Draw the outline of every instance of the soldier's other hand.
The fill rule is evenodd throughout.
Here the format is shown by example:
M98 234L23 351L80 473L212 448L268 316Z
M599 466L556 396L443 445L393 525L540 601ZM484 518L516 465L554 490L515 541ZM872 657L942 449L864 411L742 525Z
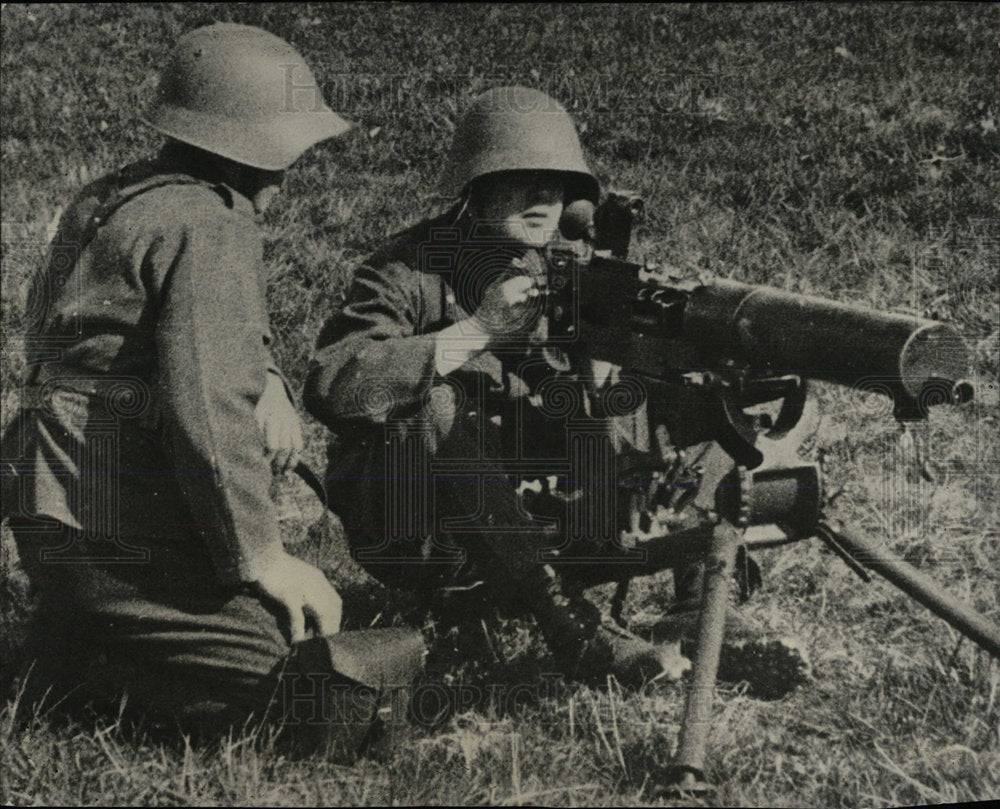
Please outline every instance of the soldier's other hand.
M289 622L291 643L306 640L306 621L310 618L318 635L331 635L339 632L342 610L342 602L340 596L320 569L282 551L278 557L263 569L254 585L259 594L277 603L286 611Z
M304 446L299 418L285 388L283 381L278 375L268 371L265 389L257 405L255 414L264 438L266 455L270 458L273 474L287 474L294 468L298 461Z
M497 282L488 287L474 316L477 324L493 337L511 336L519 332L523 332L534 323L541 309L539 292L531 276L520 275Z

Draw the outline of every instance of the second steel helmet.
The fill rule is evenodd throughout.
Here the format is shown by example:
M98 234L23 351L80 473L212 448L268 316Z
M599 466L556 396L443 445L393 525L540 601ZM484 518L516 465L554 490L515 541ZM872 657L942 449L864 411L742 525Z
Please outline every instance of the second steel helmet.
M321 141L344 133L353 125L328 108L308 66L296 50L282 39L257 27L228 23L219 23L191 31L178 41L161 75L157 99L146 121L165 135L249 166L269 170L284 170L308 148Z
M448 196L459 196L472 181L492 173L516 170L543 170L565 172L572 177L574 196L589 199L596 204L599 196L599 184L586 163L574 124L564 106L541 91L519 86L508 86L491 89L477 98L456 129L449 159L441 181L441 192Z

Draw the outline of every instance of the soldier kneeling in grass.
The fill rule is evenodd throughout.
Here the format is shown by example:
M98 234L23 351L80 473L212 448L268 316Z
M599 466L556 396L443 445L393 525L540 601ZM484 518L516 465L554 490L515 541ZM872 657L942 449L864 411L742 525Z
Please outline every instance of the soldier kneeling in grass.
M523 87L500 87L479 97L458 127L443 182L445 194L458 199L452 208L397 235L358 268L343 309L328 321L320 335L304 398L307 409L339 435L329 450L329 495L344 523L355 559L386 584L420 590L432 604L442 590L482 596L455 607L464 611L473 601L500 606L505 613L533 615L560 671L572 679L600 683L610 675L633 687L653 679L677 679L691 664L672 646L651 644L604 616L584 594L586 585L615 579L615 565L626 551L614 540L622 524L607 525L607 514L628 512L605 501L624 492L608 478L624 455L603 395L619 370L596 363L572 361L546 348L539 290L546 282L540 251L556 237L564 208L578 200L598 201L599 185L586 163L572 119L552 97Z
M5 437L5 457L22 457L17 476L5 476L4 502L22 562L40 598L28 649L32 662L24 705L48 691L51 702L116 706L124 692L128 708L184 728L212 732L281 710L282 684L294 673L334 676L338 657L330 649L341 622L341 599L321 570L285 552L269 490L272 473L290 470L302 445L299 420L267 347L270 338L262 280L263 236L254 219L278 193L284 170L312 145L347 131L351 125L324 104L307 64L289 44L264 30L241 25L217 23L182 37L163 71L159 96L147 122L169 138L156 159L132 165L83 188L62 218L48 267L36 277L28 345L28 383L20 417ZM402 634L403 658L419 667L423 643L416 632ZM377 664L364 672L353 666L360 680L379 678ZM287 94L290 70L296 92Z

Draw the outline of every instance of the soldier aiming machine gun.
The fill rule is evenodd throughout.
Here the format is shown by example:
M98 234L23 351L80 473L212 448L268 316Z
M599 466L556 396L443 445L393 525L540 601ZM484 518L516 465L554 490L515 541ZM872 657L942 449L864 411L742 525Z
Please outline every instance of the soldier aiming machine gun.
M586 244L585 252L555 241L547 247L543 293L550 365L566 368L566 354L609 362L640 378L646 391L660 390L696 417L685 420L694 432L680 438L686 446L712 440L725 452L723 469L694 481L710 522L654 536L641 543L640 559L613 566L620 586L615 601L619 611L630 578L702 559L705 565L697 651L678 752L671 778L672 788L687 791L706 788L703 773L704 756L729 594L729 581L740 558L746 571L746 551L818 536L862 578L869 581L866 569L876 571L995 656L1000 657L1000 627L949 595L918 570L891 555L880 543L845 525L828 505L820 465L798 458L797 427L813 406L806 380L824 380L892 397L895 417L905 424L925 418L930 405L970 401L973 386L961 380L968 368L967 350L956 330L945 324L722 279L679 277L626 261L633 222L643 203L632 194L612 194L596 211L586 200L568 206L560 226L566 237ZM749 413L763 403L781 403L777 416L770 419ZM667 488L674 484L665 467L651 472ZM762 539L748 529L767 525L776 530Z

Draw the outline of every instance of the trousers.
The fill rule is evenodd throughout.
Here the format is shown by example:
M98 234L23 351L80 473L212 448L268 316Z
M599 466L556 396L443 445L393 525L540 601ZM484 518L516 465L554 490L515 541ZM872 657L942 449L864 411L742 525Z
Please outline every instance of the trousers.
M21 708L28 711L56 705L72 714L126 716L205 738L256 723L278 723L298 742L310 747L322 741L335 742L347 758L373 729L381 692L408 685L408 666L360 669L355 660L343 660L344 635L320 636L292 645L286 640L283 617L251 593L220 588L204 570L186 572L177 558L170 564L159 558L155 540L130 539L134 546L149 551L153 564L137 565L103 562L97 549L90 548L90 559L78 558L73 562L46 562L47 552L74 544L83 551L87 542L65 526L44 528L14 519L11 526L22 562L40 598L28 631L23 666ZM415 667L422 662L419 631L389 641L389 645L405 645L405 656Z
M538 452L511 451L511 444L519 441L476 411L444 421L428 419L434 429L398 430L390 425L368 441L368 450L350 473L330 476L331 501L336 503L355 560L387 585L417 590L482 587L494 601L513 611L545 577L544 568L560 573L565 580L592 583L615 580L615 564L628 555L616 542L628 506L610 470L610 447L601 448L598 431L592 424L564 427L570 440L559 439L564 457L539 457ZM568 456L589 449L597 458L591 463ZM588 438L582 450L571 442L575 432ZM331 449L331 467L336 468L335 449ZM560 474L546 474L555 467Z

